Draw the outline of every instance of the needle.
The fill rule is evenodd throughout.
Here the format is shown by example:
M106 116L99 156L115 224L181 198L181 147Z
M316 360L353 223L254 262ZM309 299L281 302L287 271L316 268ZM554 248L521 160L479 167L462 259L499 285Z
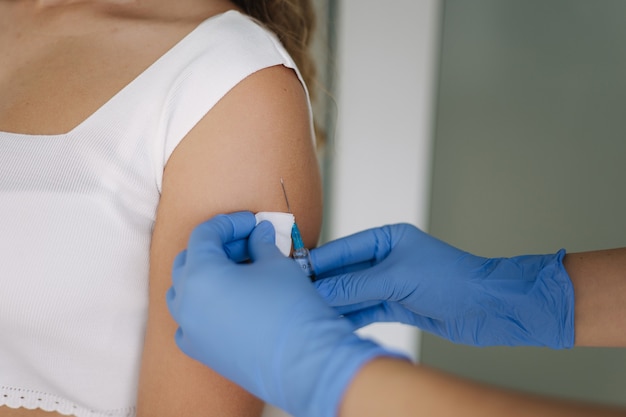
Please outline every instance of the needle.
M289 214L290 213L292 213L290 207L286 192L284 182L282 176L280 179L282 189L287 206Z
M315 280L315 276L310 257L310 253L304 245L298 226L294 219L291 233L294 249L292 257L299 265L307 276L313 281ZM289 213L292 214L287 196L283 178L280 178L281 185Z

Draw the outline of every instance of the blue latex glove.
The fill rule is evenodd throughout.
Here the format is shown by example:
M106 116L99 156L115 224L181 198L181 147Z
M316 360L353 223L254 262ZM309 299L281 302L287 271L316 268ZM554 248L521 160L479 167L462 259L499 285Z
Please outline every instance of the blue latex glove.
M531 345L555 348L571 348L574 342L574 297L572 283L562 264L564 249L553 255L532 255L509 258L482 258L457 249L408 224L398 224L369 230L331 242L310 252L317 279L315 284L320 294L358 327L374 322L400 322L416 326L454 342L479 346L508 345Z
M173 265L173 286L167 294L167 303L173 317L180 326L176 334L176 342L182 351L240 385L258 397L297 416L310 417L335 416L344 392L352 378L362 365L378 355L393 355L372 342L361 339L352 333L355 328L349 320L338 317L336 311L327 305L295 262L282 255L274 243L274 229L270 223L262 222L256 227L253 213L242 212L218 216L198 226L191 234L187 250L178 255ZM237 264L234 260L243 260L249 254L252 263Z

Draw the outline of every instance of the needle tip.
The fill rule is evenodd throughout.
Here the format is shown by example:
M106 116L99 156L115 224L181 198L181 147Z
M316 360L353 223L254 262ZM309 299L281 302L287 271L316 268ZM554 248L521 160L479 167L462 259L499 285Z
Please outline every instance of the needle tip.
M281 185L286 203L287 205L288 212L291 213L291 211L285 188L283 178L281 177L280 179Z

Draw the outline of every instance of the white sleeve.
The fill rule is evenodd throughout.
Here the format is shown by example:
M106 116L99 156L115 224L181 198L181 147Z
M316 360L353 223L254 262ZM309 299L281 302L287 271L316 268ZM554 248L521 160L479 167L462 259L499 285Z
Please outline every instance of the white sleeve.
M212 109L215 104L235 86L248 76L262 69L277 65L282 65L294 69L302 82L302 79L293 61L275 36L248 17L235 12L227 14L198 31L186 46L177 50L181 58L189 61L174 82L163 108L159 137L156 144L154 164L158 190L161 191L163 169L173 151L195 125Z

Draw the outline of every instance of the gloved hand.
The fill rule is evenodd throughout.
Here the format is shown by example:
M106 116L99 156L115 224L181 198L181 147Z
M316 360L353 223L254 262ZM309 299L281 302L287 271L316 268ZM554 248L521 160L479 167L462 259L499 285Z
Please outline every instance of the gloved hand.
M295 262L282 255L274 243L274 230L270 222L261 222L255 229L255 217L251 212L218 216L198 226L191 234L187 250L178 255L173 265L173 286L167 293L167 303L173 317L180 326L176 334L176 342L183 352L210 367L262 399L294 415L308 417L335 416L345 389L360 367L376 356L393 355L374 343L361 339L353 334L354 327L349 320L338 317L336 311L327 305ZM249 252L251 263L238 264L232 259L243 260Z
M400 322L413 325L457 343L481 346L506 345L531 345L555 348L571 348L574 342L574 297L572 283L562 264L564 249L553 255L530 255L511 258L482 258L457 249L408 224L398 224L368 230L329 243L311 251L312 264L317 276L316 287L325 300L359 327L375 322Z

